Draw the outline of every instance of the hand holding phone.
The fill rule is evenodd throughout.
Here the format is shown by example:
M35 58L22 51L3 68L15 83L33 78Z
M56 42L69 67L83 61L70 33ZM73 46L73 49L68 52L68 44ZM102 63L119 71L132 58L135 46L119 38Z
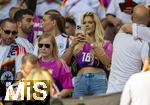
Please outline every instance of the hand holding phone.
M86 36L84 34L80 33L79 32L78 37L79 41L81 42L85 42L86 40Z

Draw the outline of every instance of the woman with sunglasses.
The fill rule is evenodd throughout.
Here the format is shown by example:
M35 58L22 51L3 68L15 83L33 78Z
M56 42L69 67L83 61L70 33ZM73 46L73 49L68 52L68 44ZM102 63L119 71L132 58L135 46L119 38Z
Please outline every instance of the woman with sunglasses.
M72 75L69 68L65 62L61 59L60 59L58 55L58 51L57 44L56 44L54 36L47 33L43 34L43 35L39 37L38 42L39 51L40 59L40 64L41 66L52 70L52 76L55 82L55 83L59 89L60 90L60 94L58 94L62 97L65 97L69 95L72 91L73 88L72 83Z
M105 72L105 68L110 64L110 60L108 56L106 55L104 50L102 46L103 46L104 39L103 38L103 32L104 32L100 21L98 17L95 13L89 12L88 12L84 14L81 21L82 25L84 28L84 34L83 32L78 34L78 38L79 42L78 44L74 46L73 53L76 58L77 62L78 66L79 64L79 69L77 77L75 77L74 82L74 90L73 97L77 98L77 97L89 95L96 95L105 93L107 88L107 80Z

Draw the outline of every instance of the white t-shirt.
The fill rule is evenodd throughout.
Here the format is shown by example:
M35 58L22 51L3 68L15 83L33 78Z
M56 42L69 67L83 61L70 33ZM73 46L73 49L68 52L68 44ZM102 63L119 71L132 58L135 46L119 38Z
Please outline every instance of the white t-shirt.
M132 35L120 32L116 36L113 43L113 51L112 60L111 69L108 82L108 86L107 93L118 92L122 91L126 82L132 74L134 74L138 72L140 72L141 68L146 56L147 56L149 48L148 45L148 43L141 40L134 40L133 36Z
M143 72L135 74L132 76L131 77L127 82L123 91L121 98L120 105L150 105L150 89L149 91L150 87L150 71L146 71L148 72Z
M126 1L124 0L111 0L111 1L107 10L107 14L111 14L116 16L117 18L121 19L123 23L131 23L132 21L131 20L131 16L123 12L121 12L119 5L119 3L123 3ZM146 0L132 0L137 3L142 3L146 4Z
M26 39L18 36L15 40L17 41L15 42L23 46L25 49L27 53L33 53L33 49L34 49L33 45Z

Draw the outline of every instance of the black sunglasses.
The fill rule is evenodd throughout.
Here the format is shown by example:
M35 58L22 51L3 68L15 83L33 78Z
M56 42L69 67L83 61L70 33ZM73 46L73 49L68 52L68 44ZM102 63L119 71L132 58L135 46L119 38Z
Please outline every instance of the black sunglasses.
M18 33L15 31L11 31L6 29L5 31L2 27L2 29L6 35L7 33L9 36L11 32L12 35L16 35Z
M44 48L50 48L50 44L38 44L38 47L41 48L44 46L46 47Z

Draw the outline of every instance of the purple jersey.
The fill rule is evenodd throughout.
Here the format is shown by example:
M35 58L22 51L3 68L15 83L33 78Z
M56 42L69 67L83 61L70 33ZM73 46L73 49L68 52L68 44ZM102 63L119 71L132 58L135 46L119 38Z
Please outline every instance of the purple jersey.
M43 31L44 31L42 25L42 18L41 20L38 16L34 16L33 21L34 23L33 28L31 33L29 33L28 38L28 40L32 43L35 41L38 36L42 35Z
M42 61L42 59L40 59L40 64L41 66L52 70L52 77L54 78L55 82L59 82L62 88L62 89L66 89L73 88L72 81L72 76L71 71L65 62L66 61L61 60L63 59L57 60L53 59L53 60L46 61Z
M103 46L104 52L105 50L106 56L107 54L109 58L110 58L111 60L112 56L113 47L110 41L109 40L105 40Z
M89 43L85 43L82 50L81 49L77 55L77 61L80 67L84 67L88 65L91 66L89 65L93 65L93 57L90 52L92 48L91 47Z
M77 55L77 62L80 68L83 67L89 67L87 66L94 67L101 67L101 69L104 65L97 59L96 60L96 56L95 58L94 55L90 52L92 51L92 47L91 47L90 43L84 43L83 48L84 49L81 49Z

